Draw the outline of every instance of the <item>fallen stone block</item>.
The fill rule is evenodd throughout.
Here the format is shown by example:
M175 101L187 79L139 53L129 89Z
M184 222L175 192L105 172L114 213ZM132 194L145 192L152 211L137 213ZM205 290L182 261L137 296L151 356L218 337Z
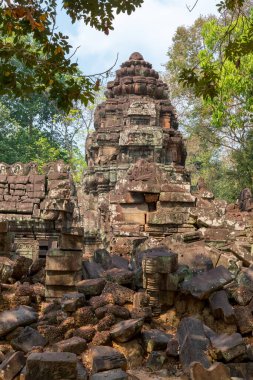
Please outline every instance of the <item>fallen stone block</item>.
M18 308L11 310L4 311L0 313L0 337L4 336L5 335L16 328L20 326L25 326L37 321L37 315L35 311L32 307L24 306L19 306Z
M84 306L85 302L85 298L84 294L79 293L75 292L77 293L72 293L66 294L64 295L61 301L61 305L62 309L63 310L67 312L74 312L80 307Z
M123 269L115 268L111 268L113 269L106 270L103 275L104 278L108 281L114 282L119 284L122 285L127 285L132 284L133 280L134 273L130 271Z
M209 297L209 301L212 312L215 318L219 319L223 319L225 323L234 323L235 321L235 315L234 310L230 303L229 303L227 294L225 290L221 290L214 293Z
M88 342L90 342L94 336L96 332L94 326L90 325L86 326L83 326L75 330L73 334L74 336L78 336L84 339Z
M103 290L102 294L105 295L111 295L113 298L116 304L120 305L124 305L126 303L133 302L133 298L135 293L134 291L130 289L112 282L107 282Z
M56 343L53 345L53 350L59 352L70 352L78 355L85 351L87 347L87 345L86 340L80 337L76 336Z
M126 342L130 340L136 335L140 332L144 322L143 319L131 319L123 321L122 321L118 323L114 326L110 332L111 336L112 339L118 342Z
M94 313L93 308L89 306L85 306L85 307L80 308L75 312L74 316L76 325L82 327L80 326L89 325L95 325L98 321Z
M76 380L77 374L77 358L75 354L66 352L45 352L41 353L33 353L28 356L26 368L27 368L26 380L44 380L48 378L50 373L50 380L57 380L61 379L68 380Z
M93 261L90 261L86 260L88 261L83 261L83 268L84 278L90 279L94 279L102 277L104 270L104 269L101 264L99 264Z
M109 253L106 249L96 249L93 256L95 262L102 265L102 267L106 270L111 268L112 266L112 258Z
M202 364L198 362L195 362L191 364L190 369L190 379L193 380L231 380L230 373L229 369L223 364L217 362L213 364L210 368L206 369Z
M232 277L230 273L224 266L219 266L209 271L199 274L189 280L185 280L182 285L181 290L187 293L191 293L195 297L199 299L207 299L213 292L218 290L228 283L232 281Z
M90 380L128 380L128 374L124 371L121 369L112 369L114 370L110 370L94 374L90 376Z
M108 314L98 322L97 327L97 331L105 331L110 330L110 329L117 321L117 320L114 315L110 314Z
M111 341L110 332L108 331L100 331L102 332L97 331L94 336L92 340L92 345L97 346L107 346L111 345Z
M104 295L103 294L99 296L95 296L91 298L90 297L89 304L95 309L100 308L108 304L113 304L114 302L113 295L108 294Z
M153 351L161 351L166 349L169 342L172 336L172 335L164 333L164 332L158 329L150 329L152 330L143 331L142 334L142 339L145 350L149 353Z
M127 363L125 356L117 350L111 347L103 346L95 346L90 349L89 356L90 364L91 362L92 372L95 373L118 368L125 369L126 369Z
M101 294L105 286L106 282L104 279L98 278L97 279L93 279L83 280L77 283L76 286L79 292L85 294L83 295L92 296L97 296Z
M116 305L109 304L102 307L100 307L95 310L95 314L99 319L103 318L108 314L114 315L115 317L123 319L128 319L130 318L130 314L128 309L124 307L117 305Z
M28 326L24 328L24 330L15 339L11 340L11 344L14 349L17 350L22 351L26 353L31 352L32 348L38 346L43 347L47 344L47 340L36 330Z
M179 345L179 356L182 367L185 373L189 373L189 369L192 362L200 362L203 367L208 368L210 367L210 363L208 358L206 352L209 346L209 341L205 334L203 325L202 321L192 317L188 317L182 319L178 327L177 334Z
M241 355L245 354L246 352L246 345L243 340L241 335L239 333L235 333L231 335L225 334L219 335L210 339L212 346L214 349L216 353L218 361L223 359L227 362L231 361Z
M14 378L21 370L25 365L26 360L23 352L18 351L18 352L11 353L7 354L3 362L1 363L0 368L0 380L13 380Z

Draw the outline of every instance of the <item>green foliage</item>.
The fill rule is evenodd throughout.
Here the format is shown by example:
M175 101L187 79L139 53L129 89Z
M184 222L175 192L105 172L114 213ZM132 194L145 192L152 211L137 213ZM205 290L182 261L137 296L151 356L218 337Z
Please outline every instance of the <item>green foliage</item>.
M95 93L99 88L100 81L98 77L88 77L81 74L76 63L71 62L71 46L68 41L68 37L59 32L56 27L57 5L57 0L32 0L28 2L24 0L2 0L0 8L0 95L14 95L18 97L25 97L35 93L47 93L50 100L56 101L58 107L68 112L75 101L79 101L86 105L94 100ZM126 12L130 14L143 3L143 0L123 0L80 1L76 0L68 2L64 1L62 5L73 22L80 20L108 34L113 27L114 13Z
M73 177L74 181L79 184L82 182L84 169L88 168L87 167L87 164L85 160L84 155L79 149L75 148L73 152L72 156L69 160L70 165L72 169Z
M224 54L220 47L219 42L226 32L226 20L211 16L207 18L200 18L191 26L187 28L183 27L178 28L168 53L169 59L167 66L167 78L171 91L171 97L178 110L180 122L188 138L188 154L187 165L193 173L193 184L200 175L205 178L209 188L214 192L215 196L231 201L235 201L243 187L252 187L253 147L252 120L252 79L253 57L252 53L248 54L241 58L239 67L233 62L227 59L223 61L220 57ZM184 86L182 81L178 83L183 71L191 73L193 69L199 80L202 69L209 71L211 66L215 68L217 76L213 81L203 76L200 83L207 89L206 97L201 87ZM240 33L242 20L239 16L234 29L236 35ZM217 93L214 98L209 94L213 84Z
M193 89L196 96L203 96L203 98L212 100L221 96L221 85L224 72L232 65L234 73L241 75L240 69L243 63L242 60L252 53L253 45L253 22L252 1L248 0L226 0L220 2L217 6L221 18L213 21L213 24L208 26L208 30L209 36L205 35L205 42L208 48L199 53L197 65L189 67L183 67L180 73L180 80L185 86Z
M24 101L11 98L6 96L1 98L0 107L0 160L7 163L36 161L41 168L46 162L62 159L70 164L77 180L80 180L82 171L85 166L84 153L81 149L80 142L84 145L85 135L87 131L87 126L91 127L93 115L89 108L77 108L73 109L67 114L57 108L56 104L49 101L47 97L40 95L33 95L29 99Z
M67 159L67 153L63 150L58 142L50 138L50 136L44 132L41 131L36 127L27 126L26 128L19 124L15 118L11 116L10 110L4 105L0 103L0 160L7 163L24 162L36 161L40 166L47 162L59 159Z

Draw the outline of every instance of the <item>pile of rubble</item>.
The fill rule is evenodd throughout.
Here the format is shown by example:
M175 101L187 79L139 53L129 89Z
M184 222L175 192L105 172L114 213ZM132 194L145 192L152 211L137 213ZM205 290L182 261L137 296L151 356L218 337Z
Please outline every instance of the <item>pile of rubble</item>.
M45 300L45 289L42 283L33 284L34 274L31 267L23 265L30 270L17 273L18 260L8 273L1 262L0 266L1 280L1 305L6 306L0 313L0 379L9 380L41 380L47 378L49 372L51 380L118 379L171 379L176 378L198 380L209 379L219 379L226 380L233 378L252 379L253 367L253 268L244 266L237 274L231 272L223 265L214 266L211 260L207 260L204 255L196 256L194 265L184 263L184 258L165 247L166 240L162 246L151 248L137 253L135 261L129 262L120 257L111 256L106 250L97 250L91 258L83 262L83 279L77 283L76 290L66 294L61 298L49 301Z

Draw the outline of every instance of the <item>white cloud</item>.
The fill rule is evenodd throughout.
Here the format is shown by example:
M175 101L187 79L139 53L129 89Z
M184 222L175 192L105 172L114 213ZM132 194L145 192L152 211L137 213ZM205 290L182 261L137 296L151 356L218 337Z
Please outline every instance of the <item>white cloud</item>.
M118 52L119 56L117 64L118 67L122 61L127 60L131 53L135 51L142 53L145 59L152 63L154 68L159 71L163 70L162 64L166 62L166 52L177 27L183 24L188 25L192 24L200 14L205 15L216 12L216 0L208 1L204 0L200 0L192 12L188 11L186 5L192 6L196 0L144 0L143 6L137 10L130 16L123 14L116 17L114 24L114 31L108 36L84 25L80 22L76 28L68 28L68 33L71 29L73 34L70 34L70 40L73 46L80 46L75 56L78 60L79 65L85 74L89 74L101 72L109 68L114 62Z

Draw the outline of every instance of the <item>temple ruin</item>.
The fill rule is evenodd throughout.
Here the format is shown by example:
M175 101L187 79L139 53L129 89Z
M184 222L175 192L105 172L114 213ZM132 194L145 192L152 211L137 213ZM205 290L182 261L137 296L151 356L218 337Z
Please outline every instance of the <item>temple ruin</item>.
M206 380L253 380L253 205L251 189L243 189L236 205L215 198L200 177L196 191L192 191L190 173L185 169L186 151L183 138L179 131L176 112L169 98L167 86L140 53L134 53L116 72L115 79L107 84L106 99L95 110L94 131L89 134L86 141L87 168L84 172L82 186L75 186L69 166L62 162L53 162L40 169L33 163L8 165L0 162L0 380L163 380Z
M137 244L150 236L162 238L174 233L192 231L193 227L189 220L189 209L195 206L195 198L190 192L190 177L185 168L186 151L181 133L177 131L178 125L175 111L169 99L167 85L160 80L157 72L152 69L152 65L145 61L140 53L133 53L116 73L116 79L108 83L106 92L107 100L98 106L95 112L95 131L88 136L86 143L86 153L88 168L84 174L84 192L82 201L84 233L87 250L103 247L116 254L129 254Z

